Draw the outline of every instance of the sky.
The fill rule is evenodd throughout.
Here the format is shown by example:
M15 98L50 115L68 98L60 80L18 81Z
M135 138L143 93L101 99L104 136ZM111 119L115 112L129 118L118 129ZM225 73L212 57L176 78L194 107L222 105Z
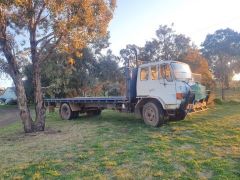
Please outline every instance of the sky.
M223 29L228 27L237 31L240 31L240 0L117 0L117 7L112 20L109 25L110 37L110 47L117 56L120 50L126 47L127 44L135 44L139 46L143 46L147 40L150 40L155 37L155 31L158 29L159 25L169 25L174 24L173 28L177 33L181 33L191 38L192 42L196 44L199 48L208 33L213 33L218 29ZM13 84L10 80L0 76L0 87L8 87Z
M177 33L181 33L191 38L192 41L199 47L208 33L213 33L218 29L228 27L240 32L240 0L118 0L116 11L109 27L111 37L110 39L112 51L117 55L121 49L126 47L126 44L135 44L139 46L143 46L147 40L150 40L155 37L155 31L158 29L159 25L169 25L174 24L173 28Z

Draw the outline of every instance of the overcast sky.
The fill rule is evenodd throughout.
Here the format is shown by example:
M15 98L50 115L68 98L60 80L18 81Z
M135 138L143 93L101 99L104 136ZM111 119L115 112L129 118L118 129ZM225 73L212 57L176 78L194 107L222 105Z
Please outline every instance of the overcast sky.
M112 20L109 26L110 36L111 48L115 54L118 54L121 49L125 48L126 44L135 44L139 46L143 46L146 40L151 40L155 35L155 31L158 29L159 25L170 25L174 22L174 30L178 33L182 33L191 38L194 43L199 46L204 40L208 33L214 33L215 30L228 27L240 32L240 0L117 0L117 7ZM12 82L4 78L0 78L0 87L7 87L12 85Z

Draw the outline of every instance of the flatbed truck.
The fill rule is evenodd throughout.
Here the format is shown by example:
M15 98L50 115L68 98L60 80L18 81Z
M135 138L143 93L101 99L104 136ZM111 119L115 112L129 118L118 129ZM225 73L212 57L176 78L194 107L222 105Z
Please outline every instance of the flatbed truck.
M135 113L138 116L142 118L147 125L158 127L165 123L167 119L172 118L170 119L180 120L184 119L187 113L189 105L194 101L194 92L191 91L190 84L192 78L192 74L189 65L176 61L159 61L157 62L152 62L140 65L136 67L132 68L128 66L126 68L126 96L108 97L86 97L64 98L55 98L45 99L45 104L51 106L59 106L59 113L62 119L68 120L77 118L80 113L86 113L89 115L100 115L102 110L107 109L114 109L123 112Z

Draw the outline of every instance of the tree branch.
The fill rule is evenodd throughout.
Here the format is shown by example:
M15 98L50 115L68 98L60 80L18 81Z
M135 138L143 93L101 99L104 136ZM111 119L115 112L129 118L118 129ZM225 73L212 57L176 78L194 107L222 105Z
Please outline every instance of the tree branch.
M41 63L42 62L46 60L54 51L53 51L59 44L62 38L62 34L57 40L51 47L52 48L48 48L50 49L46 55L42 58L40 58ZM44 48L43 46L42 50L42 52Z
M54 36L52 37L45 42L42 46L41 49L40 49L38 54L41 54L46 46L50 43L53 38L54 40Z
M44 10L46 5L44 1L43 4L37 16L35 23L35 28L40 21L41 16Z
M42 22L45 18L49 16L50 15L47 15L45 16L39 20L39 23Z
M45 40L54 35L54 33L52 32L42 38L38 40L37 41L36 43L37 45L44 40ZM53 37L51 38L50 39L50 40L54 38Z

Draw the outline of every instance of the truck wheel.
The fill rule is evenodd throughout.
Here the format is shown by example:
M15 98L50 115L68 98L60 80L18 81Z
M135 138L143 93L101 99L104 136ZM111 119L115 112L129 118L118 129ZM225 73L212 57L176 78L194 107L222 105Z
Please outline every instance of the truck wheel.
M142 111L144 121L147 125L151 125L152 126L157 127L163 124L164 122L164 113L162 107L153 102L150 102L146 103L143 107L143 113Z
M101 110L99 109L95 110L90 110L86 112L87 114L87 116L97 116L101 114Z
M60 108L60 115L62 119L66 120L70 120L72 118L74 113L73 112L70 107L67 103L63 103Z

